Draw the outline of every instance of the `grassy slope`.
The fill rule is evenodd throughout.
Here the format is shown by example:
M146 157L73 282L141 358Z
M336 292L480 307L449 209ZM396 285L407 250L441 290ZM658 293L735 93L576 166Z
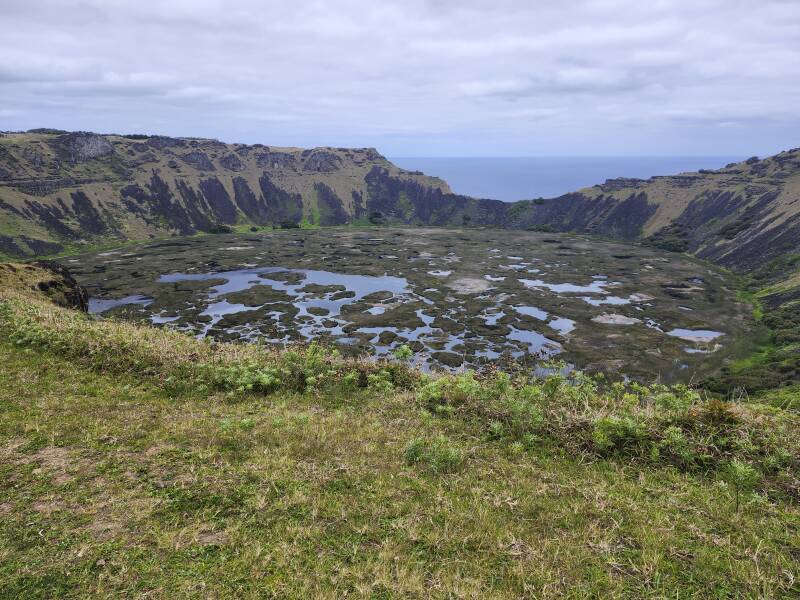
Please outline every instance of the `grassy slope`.
M743 282L739 297L754 304L754 317L763 325L765 334L752 354L744 359L738 361L704 383L707 389L718 393L737 396L749 394L761 395L769 402L777 402L782 406L800 406L800 300L792 298L800 298L800 271L795 271L800 259L800 255L792 255L767 264Z
M33 296L26 288L39 277L32 270L18 286L4 280L0 300L0 597L126 596L173 597L415 597L601 596L606 597L775 597L799 593L800 518L795 500L768 481L735 508L732 490L715 468L686 468L621 447L611 452L599 452L598 423L626 416L648 424L659 415L656 407L639 407L652 390L615 402L612 396L585 386L565 387L557 378L541 384L553 392L537 401L546 421L535 426L536 436L515 436L524 395L487 393L493 383L469 384L469 377L421 383L399 369L383 377L378 366L302 356L303 392L284 371L271 393L239 389L242 365L294 365L285 355L225 344L210 346L175 334L113 322L95 322ZM734 407L739 424L721 432L760 447L735 446L734 454L748 460L769 451L750 426L776 433L793 459L786 473L797 479L796 413L754 405ZM369 385L344 386L340 373L364 371ZM580 442L586 422L593 423L596 446ZM702 401L685 414L709 414ZM209 374L196 364L216 364ZM561 410L572 402L586 409Z

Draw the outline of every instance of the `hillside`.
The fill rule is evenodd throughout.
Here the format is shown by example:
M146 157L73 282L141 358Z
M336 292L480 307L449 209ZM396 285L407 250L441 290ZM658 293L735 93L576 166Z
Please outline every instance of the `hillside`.
M647 180L617 179L555 198L528 200L499 206L489 201L480 201L475 210L462 214L462 222L451 222L455 225L488 225L512 228L584 233L631 241L640 241L673 251L689 253L739 272L755 272L771 261L800 253L800 148L763 159L753 158L712 171L653 177ZM391 221L409 224L430 222L431 212L445 204L455 207L466 201L458 196L437 196L406 182L393 180L383 183L383 192L372 197L367 209L381 212Z
M317 148L308 150L224 143L215 140L138 136L98 135L94 133L41 131L0 134L0 253L15 256L51 255L73 245L189 234L235 225L273 226L328 225L367 222L371 205L384 205L383 186L402 185L435 198L454 198L442 205L455 204L468 211L477 201L452 195L444 181L397 168L373 149ZM443 224L455 219L449 212L438 217L428 210L426 219Z
M686 252L739 271L751 271L780 256L797 252L800 248L800 148L760 160L755 157L719 170L651 178L647 180L617 179L551 200L521 203L514 207L516 215L512 225L520 227L548 226L558 230L571 230L630 240L641 240L669 249Z
M651 178L647 180L617 179L556 198L507 203L452 194L443 180L400 169L372 149L317 148L308 150L224 143L215 140L40 131L3 134L0 138L0 252L14 256L49 255L76 244L188 234L233 225L276 226L364 224L392 224L484 226L579 232L650 244L692 254L743 273L761 270L766 263L797 254L800 243L800 150L796 149L760 160L755 158L717 170Z
M84 315L85 296L65 274L45 265L0 264L0 508L0 596L7 598L150 597L347 597L557 597L657 598L790 597L799 593L800 516L797 507L800 455L797 407L788 394L774 392L739 404L709 400L685 387L604 385L602 381L576 374L539 379L466 373L432 380L396 362L347 361L316 346L279 351L253 345L210 344L173 332Z

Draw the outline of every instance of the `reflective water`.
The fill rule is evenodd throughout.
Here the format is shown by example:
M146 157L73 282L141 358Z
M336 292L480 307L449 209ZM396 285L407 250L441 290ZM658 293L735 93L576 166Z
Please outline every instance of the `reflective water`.
M88 303L88 312L92 314L97 314L105 312L119 306L135 304L145 306L153 302L153 298L141 295L132 295L117 299L110 299L91 297Z
M571 283L549 283L539 279L535 280L525 279L519 279L520 283L531 288L543 288L558 293L586 293L609 294L604 288L613 284L603 280L596 280L587 285L579 285Z
M412 346L415 362L456 368L506 356L523 360L530 368L532 357L559 355L583 368L603 369L606 363L627 373L675 373L706 361L723 361L735 343L737 308L729 302L723 276L672 255L562 236L487 231L446 231L418 229L406 231L387 230L377 239L356 230L241 235L143 245L129 252L73 260L78 277L101 297L91 299L92 312L132 318L220 340L245 340L280 344L316 340L339 345L344 353L389 354L404 343Z
M697 342L710 342L725 334L721 332L709 330L695 330L676 328L665 333L670 336L679 338L683 340Z

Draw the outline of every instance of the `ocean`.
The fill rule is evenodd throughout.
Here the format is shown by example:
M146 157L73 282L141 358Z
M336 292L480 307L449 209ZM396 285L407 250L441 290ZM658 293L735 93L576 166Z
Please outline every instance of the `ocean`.
M619 177L632 177L645 179L657 175L667 175L702 169L718 169L729 163L743 160L748 157L734 156L656 156L652 157L501 157L394 157L389 159L402 168L421 171L428 175L438 176L448 182L453 192L481 198L491 198L509 201L542 197L550 198L603 182L607 179Z

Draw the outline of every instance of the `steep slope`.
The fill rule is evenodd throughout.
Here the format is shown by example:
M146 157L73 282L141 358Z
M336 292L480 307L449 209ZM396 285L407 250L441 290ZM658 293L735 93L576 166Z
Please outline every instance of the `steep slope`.
M369 205L392 206L391 198L380 196L393 185L418 190L414 198L455 198L443 180L401 170L372 149L318 148L308 150L224 143L215 140L138 136L101 135L90 133L37 130L25 133L7 133L0 136L0 253L21 256L44 255L60 251L65 244L110 239L134 239L213 230L221 225L247 224L292 227L300 224L329 225L353 223L370 218ZM450 207L439 221L444 224L478 201L459 197L458 201L443 202ZM384 217L376 212L372 220L381 221Z
M778 257L800 251L800 148L761 160L755 158L717 170L651 178L647 180L617 179L554 199L521 202L512 208L516 216L509 225L516 227L551 228L556 230L592 233L621 239L640 240L673 250L683 251L739 271L753 271Z

